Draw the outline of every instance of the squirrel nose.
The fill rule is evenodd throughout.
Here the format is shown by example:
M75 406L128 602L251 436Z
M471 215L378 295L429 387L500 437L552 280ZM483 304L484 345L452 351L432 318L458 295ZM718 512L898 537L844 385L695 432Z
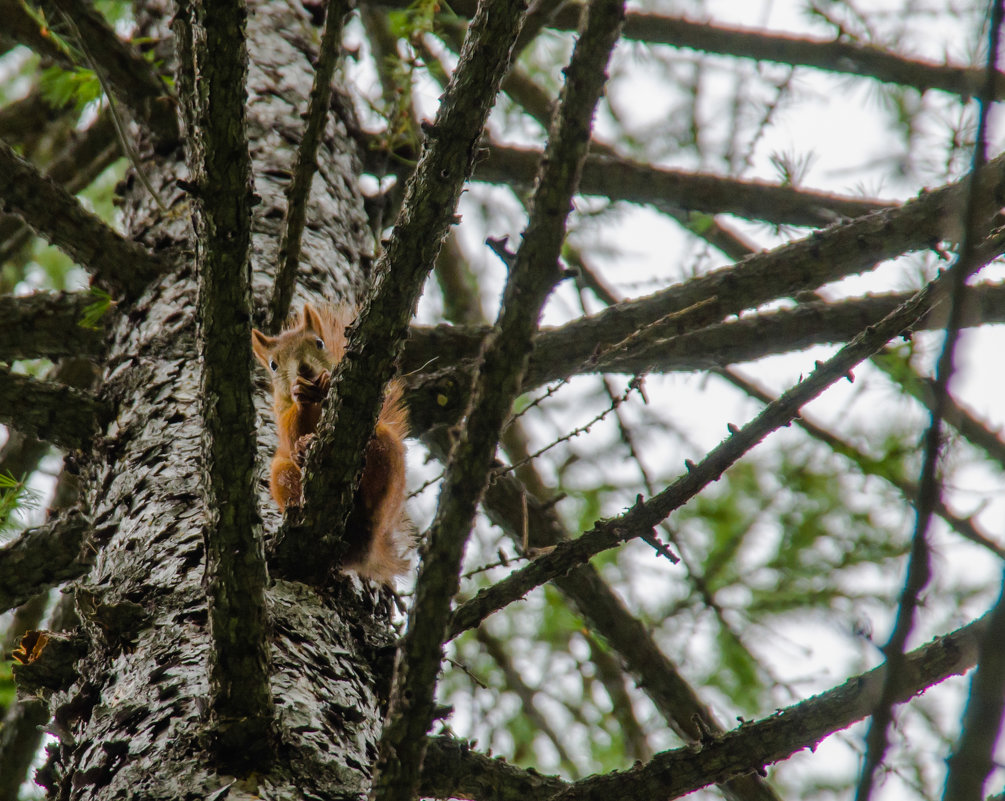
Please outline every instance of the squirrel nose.
M298 365L298 375L310 380L311 380L315 377L313 369L310 365L302 363Z

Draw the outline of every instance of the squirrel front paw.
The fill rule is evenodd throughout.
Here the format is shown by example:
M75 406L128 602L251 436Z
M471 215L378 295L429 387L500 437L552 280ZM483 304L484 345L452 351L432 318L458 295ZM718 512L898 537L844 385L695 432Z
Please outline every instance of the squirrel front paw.
M324 373L315 379L309 379L302 376L298 376L291 389L291 394L294 401L299 405L303 406L320 404L327 392L328 385L321 386L321 377L328 374Z
M315 436L312 432L302 436L295 442L292 449L291 458L294 463L297 467L302 469L305 461L307 451Z

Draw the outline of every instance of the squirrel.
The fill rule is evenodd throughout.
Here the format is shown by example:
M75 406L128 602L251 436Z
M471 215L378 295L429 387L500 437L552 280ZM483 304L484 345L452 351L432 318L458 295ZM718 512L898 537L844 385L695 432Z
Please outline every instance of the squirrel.
M306 303L300 317L273 338L253 328L252 343L254 354L270 373L274 398L274 410L279 442L271 462L270 491L280 510L301 504L301 470L320 418L321 404L330 387L331 371L343 358L347 344L345 330L354 317L353 310L344 306L316 306ZM393 586L395 577L405 574L411 565L407 556L411 546L407 518L403 510L405 491L405 437L408 432L407 412L402 402L402 383L396 379L388 383L375 431L366 448L364 468L346 535L351 543L342 568Z

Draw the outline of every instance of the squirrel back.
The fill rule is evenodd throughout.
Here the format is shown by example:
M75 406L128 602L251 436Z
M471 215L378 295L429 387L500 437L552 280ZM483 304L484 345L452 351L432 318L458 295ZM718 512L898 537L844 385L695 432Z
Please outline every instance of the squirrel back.
M301 504L301 471L308 446L313 439L321 413L321 404L329 389L331 372L344 356L347 343L345 331L354 318L354 310L344 306L324 306L319 308L307 303L298 319L277 336L268 336L257 330L252 331L253 352L270 373L273 391L273 405L279 441L271 463L270 490L280 510ZM404 439L408 433L407 413L402 401L402 384L394 379L387 386L374 434L366 448L364 468L347 536L351 545L342 568L393 585L394 578L407 572L410 563L406 555L411 547L410 525L404 512L405 480L405 456Z

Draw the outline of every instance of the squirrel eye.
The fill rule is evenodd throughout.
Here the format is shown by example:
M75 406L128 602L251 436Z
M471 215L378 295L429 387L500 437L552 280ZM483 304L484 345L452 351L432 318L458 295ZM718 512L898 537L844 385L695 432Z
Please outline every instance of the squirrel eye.
M276 372L278 368L278 365L275 359L270 359L269 364L270 369L274 372Z
M323 350L325 348L325 344L323 340L319 337L317 338L316 339L316 345L319 350Z

